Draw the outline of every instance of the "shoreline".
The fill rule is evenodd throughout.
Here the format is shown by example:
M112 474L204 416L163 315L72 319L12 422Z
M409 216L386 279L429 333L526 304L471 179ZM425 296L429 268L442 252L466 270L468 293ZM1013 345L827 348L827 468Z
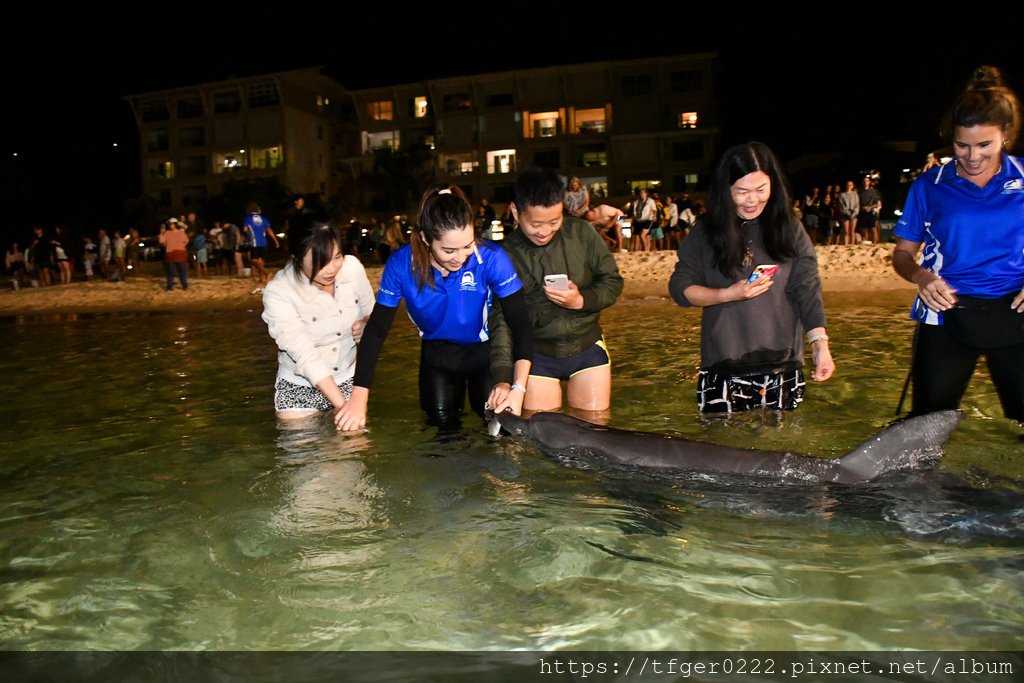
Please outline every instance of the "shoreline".
M109 282L98 279L90 281L77 280L68 285L55 285L44 288L25 287L16 291L8 285L0 292L0 317L49 314L184 311L227 311L250 310L262 307L262 292L252 293L259 285L250 277L211 276L204 278L190 278L188 292L177 289L167 293L161 263L148 263L144 274L134 275L121 282ZM816 247L823 292L827 294L839 292L879 292L896 290L915 291L914 285L903 280L891 269L893 244ZM616 253L615 258L625 282L622 298L668 298L667 283L676 263L675 251ZM367 266L367 274L376 292L382 271L382 265Z

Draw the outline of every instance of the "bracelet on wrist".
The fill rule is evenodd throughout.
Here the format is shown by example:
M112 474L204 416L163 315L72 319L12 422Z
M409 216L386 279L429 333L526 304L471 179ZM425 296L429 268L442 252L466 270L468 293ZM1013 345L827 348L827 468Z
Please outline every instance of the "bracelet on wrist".
M822 333L822 334L813 335L808 335L807 340L808 344L811 345L818 341L827 341L829 338L827 334Z
M514 383L510 385L510 391L517 391L526 392L526 387L523 385L518 383Z

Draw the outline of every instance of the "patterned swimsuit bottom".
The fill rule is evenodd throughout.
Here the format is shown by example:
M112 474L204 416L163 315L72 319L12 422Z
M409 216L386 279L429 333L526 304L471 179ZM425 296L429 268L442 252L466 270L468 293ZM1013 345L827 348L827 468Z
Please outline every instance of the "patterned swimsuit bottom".
M730 413L757 409L778 410L794 410L803 399L805 384L803 373L799 369L779 373L739 376L735 376L703 370L699 373L697 393L699 412L704 413Z

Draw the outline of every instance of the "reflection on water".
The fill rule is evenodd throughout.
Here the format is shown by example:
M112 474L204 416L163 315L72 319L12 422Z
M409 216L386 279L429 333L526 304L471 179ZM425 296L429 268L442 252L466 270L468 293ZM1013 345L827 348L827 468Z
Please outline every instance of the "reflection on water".
M627 470L574 469L547 459L527 444L489 438L472 418L461 435L442 435L424 425L415 394L416 339L407 325L392 332L378 372L368 434L339 436L327 420L281 425L272 418L271 391L276 355L257 312L8 319L0 323L8 345L1 365L8 389L0 414L7 428L0 459L0 638L7 649L877 649L1021 649L1024 633L1021 537L1024 526L1019 429L1002 418L991 384L979 374L963 403L967 415L938 468L897 473L863 486L847 487L692 474L668 477ZM722 443L835 457L853 449L891 421L907 364L911 331L903 298L889 301L852 297L828 302L837 375L826 384L810 386L805 404L796 412L700 420L694 406L700 315L658 300L621 302L607 314L606 332L615 367L612 424Z

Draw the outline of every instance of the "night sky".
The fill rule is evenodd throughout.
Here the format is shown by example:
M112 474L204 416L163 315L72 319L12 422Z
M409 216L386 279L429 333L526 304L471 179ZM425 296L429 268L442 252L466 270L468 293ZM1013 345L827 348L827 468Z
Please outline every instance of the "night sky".
M487 17L477 10L463 14L457 7L432 5L421 16L387 19L388 30L371 28L384 22L364 10L333 20L323 17L241 15L223 18L145 20L126 18L107 8L75 16L23 18L0 27L6 79L0 159L5 217L0 226L4 242L35 224L61 224L92 230L104 223L116 224L124 198L139 194L137 131L124 95L262 73L324 65L328 74L351 89L445 77L571 63L718 51L723 146L755 138L772 146L784 161L806 153L833 151L862 155L882 140L914 140L922 150L940 146L936 127L943 111L979 63L1000 66L1012 87L1024 94L1024 66L1017 57L1021 38L999 33L1009 22L996 15L914 25L860 8L816 21L789 18L785 34L756 34L743 27L769 21L752 9L734 8L728 17L659 13L636 17L603 18L589 15L580 7L542 19L512 15ZM785 14L784 5L763 3L752 7ZM173 12L180 6L164 4L159 11Z

